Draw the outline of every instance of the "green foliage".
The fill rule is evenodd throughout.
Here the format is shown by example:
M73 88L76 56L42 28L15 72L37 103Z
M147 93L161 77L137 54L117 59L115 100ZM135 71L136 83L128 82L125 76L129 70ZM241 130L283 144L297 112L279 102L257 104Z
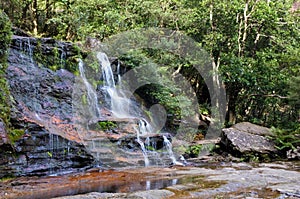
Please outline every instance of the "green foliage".
M10 129L10 133L9 131L8 136L11 142L13 143L20 139L24 134L24 129Z
M53 156L53 154L52 153L48 151L47 154L51 159Z
M99 130L101 130L105 131L110 130L117 127L117 124L115 122L109 121L100 121L99 123L98 121L98 126Z
M7 56L12 33L11 30L11 24L9 19L6 14L2 11L0 9L0 120L2 120L7 128L8 129L10 125L10 94L5 75L6 74L7 62Z
M188 148L187 153L188 153L190 157L197 157L201 151L203 146L199 144L200 145L193 145Z
M290 81L289 82L289 90L288 88L289 94L289 98L291 105L295 106L295 109L299 111L300 111L300 85L299 87L300 83L300 76L296 76L298 77L292 77ZM299 113L300 115L300 112Z
M65 52L60 48L59 49L60 44L56 43L48 50L50 51L45 51L44 46L42 39L38 38L36 38L37 44L34 49L33 52L33 56L36 63L44 66L54 71L61 69L65 69L75 74L78 73L78 62L77 58L81 58L82 56L82 52L80 48L76 45L72 45L72 48L68 49L71 51L72 56L68 56L61 54Z
M189 146L185 153L189 155L191 157L198 157L201 152L209 152L209 153L213 152L216 147L216 145L211 143L212 144L201 144L193 145Z
M290 149L294 149L298 146L300 146L300 126L299 124L295 124L298 126L296 130L292 129L280 129L272 127L272 129L271 129L274 135L275 136L271 137L274 141L276 145L277 148L282 151L286 151Z
M0 70L6 69L5 68L8 50L11 39L12 32L11 31L11 23L9 19L6 14L2 11L0 9L0 65Z

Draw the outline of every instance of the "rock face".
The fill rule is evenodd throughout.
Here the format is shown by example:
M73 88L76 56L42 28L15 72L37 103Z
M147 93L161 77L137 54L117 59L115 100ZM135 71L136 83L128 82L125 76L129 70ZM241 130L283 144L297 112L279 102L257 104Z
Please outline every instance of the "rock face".
M6 129L5 125L1 119L0 120L0 146L4 144L8 144L8 139L9 141L8 136L6 130Z
M12 129L14 129L11 134L18 132L16 139L9 141L6 129L2 121L0 121L0 178L6 176L39 175L45 175L69 171L92 166L95 159L89 154L81 141L75 128L72 124L72 88L75 76L66 70L60 69L55 72L43 66L41 62L34 60L33 50L41 50L40 54L48 58L55 49L65 56L64 59L74 56L76 53L70 43L57 42L52 39L44 39L38 40L31 37L26 37L14 36L11 46L8 61L7 78L13 100L11 110L11 117ZM44 61L56 64L48 60ZM38 59L43 59L41 55Z
M75 171L79 168L89 167L93 162L92 156L87 153L84 146L73 141L70 141L60 136L51 134L44 129L32 123L28 128L26 134L20 139L13 144L13 148L8 148L0 147L1 152L0 157L1 161L0 166L0 177L10 176L31 175L46 175Z
M0 120L0 178L6 176L39 175L53 174L59 172L66 172L79 168L87 168L97 165L112 167L144 166L144 156L141 150L141 146L136 137L137 120L129 119L115 119L104 103L104 94L98 89L98 98L101 104L100 117L91 119L77 114L74 104L77 100L83 104L82 99L87 95L81 76L75 76L71 71L79 72L73 68L78 62L74 59L78 53L75 47L70 43L59 42L49 38L43 38L39 39L26 36L13 36L8 61L8 65L6 77L9 84L12 99L11 116L11 125L16 134L13 141L9 140L4 123ZM149 142L149 148L160 150L164 147L164 140L162 136L153 135L148 139L141 136L140 141L144 143ZM68 63L73 59L74 63ZM78 94L77 91L83 92Z
M250 158L257 157L272 157L276 156L277 151L273 142L265 136L271 135L270 129L246 122L242 122L244 123L239 123L235 125L230 128L223 129L221 137L221 144L224 149L229 152L238 157Z

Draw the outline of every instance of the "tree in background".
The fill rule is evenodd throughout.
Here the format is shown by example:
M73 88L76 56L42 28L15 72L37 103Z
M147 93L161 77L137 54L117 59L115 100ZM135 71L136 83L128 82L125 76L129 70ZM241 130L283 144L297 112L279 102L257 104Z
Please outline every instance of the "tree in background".
M9 19L5 13L0 10L0 121L2 120L6 126L7 127L9 127L10 109L9 103L10 97L10 95L7 83L5 76L5 74L7 66L7 56L12 33L11 30L11 24Z

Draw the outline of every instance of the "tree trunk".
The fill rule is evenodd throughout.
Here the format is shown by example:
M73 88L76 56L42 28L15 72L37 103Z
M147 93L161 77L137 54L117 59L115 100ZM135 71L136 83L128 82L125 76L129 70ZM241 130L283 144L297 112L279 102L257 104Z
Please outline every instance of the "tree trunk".
M33 30L33 34L36 36L38 33L38 13L37 0L34 0L33 3L33 26L34 24Z
M228 98L227 109L226 120L228 124L235 124L236 122L236 104L238 93L231 93L233 94L229 94Z

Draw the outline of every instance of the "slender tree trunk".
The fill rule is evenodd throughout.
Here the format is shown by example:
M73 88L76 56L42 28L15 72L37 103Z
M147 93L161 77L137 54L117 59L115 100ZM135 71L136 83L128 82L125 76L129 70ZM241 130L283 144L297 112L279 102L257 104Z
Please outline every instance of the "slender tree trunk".
M37 0L34 0L33 3L33 23L34 25L33 30L33 34L36 35L38 34L38 7Z
M235 124L236 122L236 107L237 93L235 96L232 92L232 94L229 94L228 99L228 105L226 117L226 122L227 120L229 124Z

